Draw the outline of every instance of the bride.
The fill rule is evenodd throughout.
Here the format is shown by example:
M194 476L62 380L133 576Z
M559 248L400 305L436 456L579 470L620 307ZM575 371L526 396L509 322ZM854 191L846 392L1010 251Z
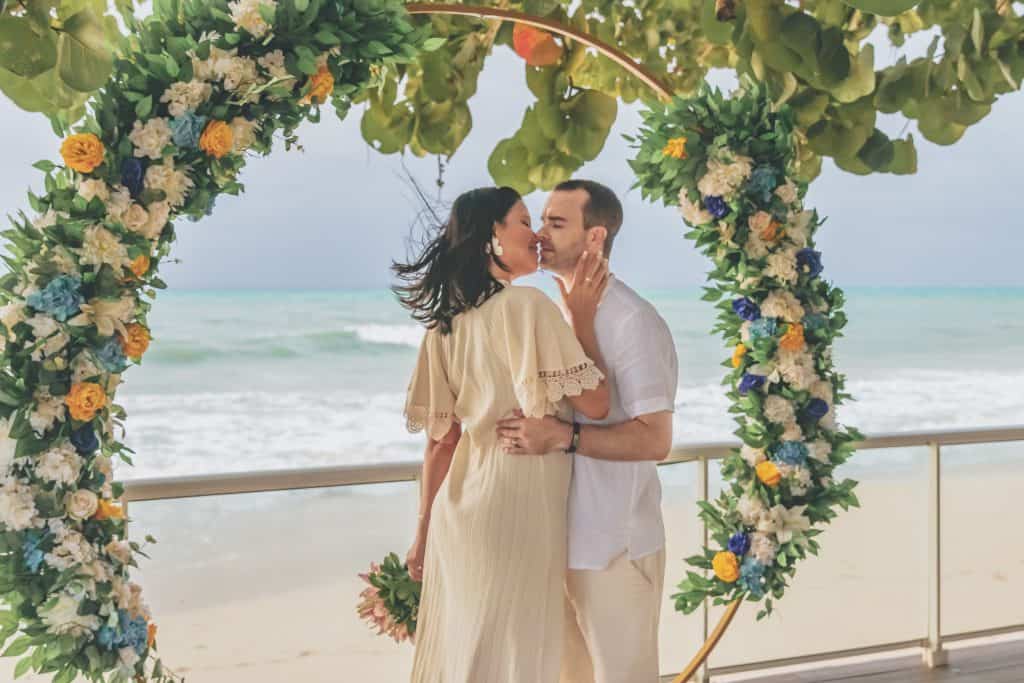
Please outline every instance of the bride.
M393 265L401 283L394 288L402 303L427 329L409 387L405 412L410 431L427 430L418 530L407 560L412 577L423 582L412 683L556 683L559 677L563 628L563 582L566 569L566 510L571 467L569 455L519 458L505 457L496 435L495 422L518 409L533 417L574 410L598 420L609 410L609 396L593 331L593 316L607 280L607 264L599 254L582 261L580 285L572 290L584 312L574 318L579 340L551 299L537 289L511 285L513 280L537 271L537 240L531 228L530 215L518 194L510 188L479 188L458 197L449 218L415 261Z

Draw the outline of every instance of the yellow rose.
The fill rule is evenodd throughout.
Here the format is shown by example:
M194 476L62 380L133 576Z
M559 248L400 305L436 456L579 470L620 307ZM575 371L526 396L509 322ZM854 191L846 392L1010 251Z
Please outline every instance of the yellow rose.
M223 157L232 151L234 144L234 138L232 129L230 125L223 121L215 120L208 123L201 136L199 144L201 149L209 155L219 159Z
M726 583L733 583L739 579L739 564L736 555L728 551L723 551L716 554L712 562L715 576Z
M747 349L744 344L740 343L735 348L732 357L732 366L737 369L742 363L742 358L747 354Z
M150 258L144 254L141 254L132 260L129 267L132 273L138 278L140 278L147 273L150 267Z
M93 419L98 411L106 405L106 395L102 388L99 384L91 382L84 382L73 385L70 391L65 397L64 401L68 408L71 415L75 420L84 421L89 421Z
M685 147L688 138L682 137L677 137L669 140L662 151L663 155L681 160L687 158Z
M89 133L71 135L61 144L60 153L67 166L81 173L90 173L103 163L105 151L104 145L96 135Z
M310 81L311 87L309 93L300 100L300 104L323 104L331 94L334 88L334 79L327 66L323 64L315 74L310 77Z
M798 323L791 323L786 333L781 339L779 343L782 349L795 352L802 350L805 346L804 327Z
M142 325L134 323L126 326L126 334L119 334L118 337L122 348L126 356L133 359L141 358L149 346L150 340L150 336L148 330Z
M93 518L100 521L114 519L124 519L125 515L123 506L119 503L106 500L99 500L97 511L93 514Z
M756 465L756 473L761 482L767 486L774 487L778 485L781 479L781 474L775 463L767 460Z

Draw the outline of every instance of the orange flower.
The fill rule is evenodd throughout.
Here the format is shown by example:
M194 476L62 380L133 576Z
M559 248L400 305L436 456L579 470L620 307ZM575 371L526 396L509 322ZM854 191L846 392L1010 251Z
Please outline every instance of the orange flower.
M805 346L804 327L799 323L791 323L789 328L780 341L780 347L785 350L794 352L802 350Z
M152 648L155 643L158 628L155 623L149 622L147 629L147 635L148 633L147 643L148 647Z
M150 267L150 258L144 254L141 254L132 260L129 267L132 273L138 278L140 278L147 273Z
M70 391L65 397L65 402L73 419L80 421L89 421L93 419L98 411L106 405L107 396L99 384L91 382L82 382L72 386Z
M760 237L767 242L774 242L781 238L783 234L780 223L773 219L770 223L761 230Z
M681 160L687 158L685 146L688 138L682 137L677 137L669 140L662 151L663 155L675 158Z
M526 61L528 65L536 67L543 67L555 65L560 61L564 53L564 47L556 41L553 35L547 32L526 24L516 23L513 29L513 50Z
M98 504L97 512L92 517L99 521L114 519L125 519L125 512L122 504L116 502L101 499Z
M778 485L781 479L781 474L777 466L772 462L767 460L760 463L756 466L756 473L761 482L767 486L774 487Z
M714 572L717 578L727 583L733 583L738 580L740 574L738 560L734 553L727 551L723 551L716 554L712 561Z
M737 369L742 363L742 358L747 354L747 349L744 344L740 343L735 348L732 357L732 366Z
M322 65L315 74L310 77L311 88L308 94L303 97L300 102L302 104L310 104L312 103L321 104L325 103L333 91L335 83L332 75L327 65Z
M65 139L60 148L60 153L67 166L81 173L90 173L103 163L105 151L104 145L96 135L89 133L72 135Z
M148 330L144 326L134 323L126 326L126 334L119 334L118 337L122 348L126 356L133 359L138 359L142 357L149 345L151 337Z
M209 155L219 159L223 157L232 151L234 144L234 135L230 125L223 121L215 120L208 123L201 136L199 144L201 149Z

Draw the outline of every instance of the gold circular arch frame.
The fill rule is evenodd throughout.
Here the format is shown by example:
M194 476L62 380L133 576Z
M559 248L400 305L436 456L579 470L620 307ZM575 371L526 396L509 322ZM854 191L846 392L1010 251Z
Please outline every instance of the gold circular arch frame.
M552 20L506 9L468 5L412 3L405 6L409 14L438 15L459 15L515 22L546 30L577 41L594 49L616 63L656 92L660 99L668 102L674 95L665 84L647 68L636 62L622 51L586 33ZM728 606L718 623L685 669L674 679L672 683L686 683L706 661L730 625L742 601L738 598Z

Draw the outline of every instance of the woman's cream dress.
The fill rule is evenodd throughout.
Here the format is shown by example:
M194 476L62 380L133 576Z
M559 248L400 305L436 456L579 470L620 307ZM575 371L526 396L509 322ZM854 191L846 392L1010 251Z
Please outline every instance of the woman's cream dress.
M572 461L564 454L513 457L503 452L495 435L496 421L520 409L533 418L566 410L562 399L596 387L603 375L589 359L553 301L535 288L508 286L478 308L457 316L449 336L432 329L425 336L408 395L406 414L411 431L427 428L431 438L441 439L456 420L463 430L448 473L434 500L425 553L424 579L412 677L412 683L557 683L559 677L564 615L563 591L567 543L566 515Z

